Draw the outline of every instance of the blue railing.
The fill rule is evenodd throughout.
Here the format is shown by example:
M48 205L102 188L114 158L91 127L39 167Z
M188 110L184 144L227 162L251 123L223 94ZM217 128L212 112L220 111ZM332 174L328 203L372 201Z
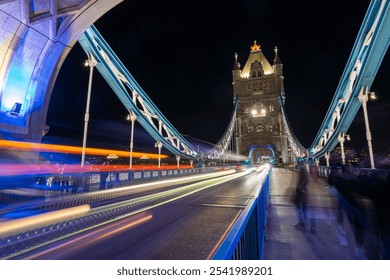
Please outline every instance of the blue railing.
M239 260L264 259L264 243L269 194L270 186L270 179L271 169L269 169L260 182L256 194L251 199L236 221L226 237L212 257L213 260Z
M29 200L35 198L43 198L60 193L81 193L95 191L103 189L116 188L140 183L148 181L157 180L200 174L209 173L214 171L221 170L221 167L205 167L201 168L176 169L158 170L144 170L99 172L44 174L32 175L0 176L0 204L7 202L11 203L20 200ZM234 167L227 166L222 169L229 169Z
M354 175L360 175L369 174L377 176L381 176L385 178L386 177L390 177L390 170L388 169L372 169L368 168L354 167L354 168L356 174ZM331 171L332 167L328 166L318 166L317 171L318 176L324 178L329 178ZM337 167L341 169L341 165Z

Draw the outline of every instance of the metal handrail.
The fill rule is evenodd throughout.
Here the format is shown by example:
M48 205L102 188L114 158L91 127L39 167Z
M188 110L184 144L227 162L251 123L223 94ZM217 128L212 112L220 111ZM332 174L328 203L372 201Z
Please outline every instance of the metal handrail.
M254 195L250 200L245 208L237 219L229 232L211 259L216 260L241 259L263 259L265 230L268 205L268 201L269 193L271 168L269 168L264 175ZM252 238L244 238L249 236Z

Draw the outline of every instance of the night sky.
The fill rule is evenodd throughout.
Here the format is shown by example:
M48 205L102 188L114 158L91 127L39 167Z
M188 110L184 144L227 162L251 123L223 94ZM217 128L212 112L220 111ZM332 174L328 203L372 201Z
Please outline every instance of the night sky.
M287 116L298 139L305 148L309 148L321 125L337 87L370 2L351 0L318 2L305 0L301 1L266 1L254 0L232 1L213 0L183 1L160 1L156 0L140 1L126 0L98 20L95 25L117 55L155 104L180 133L213 143L217 143L227 127L232 111L232 68L236 51L241 65L245 64L252 42L256 39L269 62L273 62L275 45L279 50L279 55L284 68ZM49 137L60 136L77 139L81 146L89 70L83 66L86 55L77 43L68 56L61 70L53 91L47 122L50 127ZM121 145L129 142L129 124L124 120L128 112L97 71L94 71L89 134L89 141L117 143ZM389 132L383 127L390 115L390 87L385 78L390 69L390 55L386 54L371 90L376 92L378 99L367 104L375 153L384 152L388 148ZM362 109L348 132L353 140L348 144L358 149L366 147L365 130ZM140 139L142 132L134 137Z

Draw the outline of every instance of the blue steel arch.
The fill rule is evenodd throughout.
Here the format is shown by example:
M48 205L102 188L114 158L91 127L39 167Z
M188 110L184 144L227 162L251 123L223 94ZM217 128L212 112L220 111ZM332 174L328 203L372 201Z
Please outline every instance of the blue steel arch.
M91 25L79 39L80 44L86 53L97 61L96 67L116 94L128 111L133 113L137 116L137 120L152 137L157 141L161 141L164 147L174 154L187 158L193 158L198 157L198 153L195 149L174 127L165 117L140 86L103 38L94 25Z
M248 158L251 159L252 154L255 149L261 148L265 148L271 151L272 155L271 163L272 162L274 162L275 158L275 152L272 146L273 145L267 144L265 145L251 145L249 148Z
M79 39L80 44L89 57L93 57L97 62L96 67L118 97L127 110L135 114L137 118L136 119L144 128L156 141L160 141L164 147L174 154L187 158L200 158L201 156L195 149L175 128L166 118L152 101L133 77L98 31L94 25L91 25ZM219 158L228 147L230 141L233 134L237 107L237 101L234 107L232 117L227 129L221 139L208 153L208 158Z

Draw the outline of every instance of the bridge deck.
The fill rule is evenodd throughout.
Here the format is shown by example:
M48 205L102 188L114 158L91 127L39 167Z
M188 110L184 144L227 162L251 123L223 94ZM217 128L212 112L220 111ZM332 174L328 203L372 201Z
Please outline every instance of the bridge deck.
M345 214L344 225L346 235L344 238L340 233L337 226L337 201L327 188L327 181L323 179L319 178L317 182L311 179L308 187L309 193L309 199L308 216L315 215L316 219L316 231L313 235L310 231L310 221L305 230L294 227L298 220L295 207L292 202L292 197L298 177L298 173L294 171L289 171L281 169L274 169L271 178L271 186L267 219L266 236L264 258L271 260L317 260L326 259L331 260L356 259L355 254L355 244L351 227ZM369 252L367 257L370 258Z

